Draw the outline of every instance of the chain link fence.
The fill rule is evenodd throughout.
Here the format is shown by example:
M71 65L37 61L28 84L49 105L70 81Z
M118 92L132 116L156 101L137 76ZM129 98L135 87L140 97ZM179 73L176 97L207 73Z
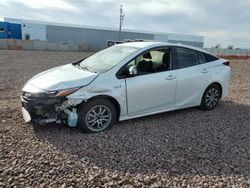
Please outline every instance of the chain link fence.
M245 59L243 58L249 59L250 57L250 49L227 49L211 48L203 48L207 51L211 53L221 57L236 58L241 58Z

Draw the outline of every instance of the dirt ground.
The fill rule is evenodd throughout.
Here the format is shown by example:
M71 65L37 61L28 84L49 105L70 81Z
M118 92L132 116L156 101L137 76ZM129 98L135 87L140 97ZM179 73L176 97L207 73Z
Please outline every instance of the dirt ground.
M0 171L0 187L100 187L242 187L250 187L250 62L240 61L231 61L232 74L230 95L222 101L215 110L205 112L195 108L191 108L117 123L111 130L96 134L82 134L76 129L61 125L54 125L42 126L25 124L22 118L20 99L21 89L26 81L36 74L53 67L76 61L84 57L88 53L78 52L49 52L27 51L12 51L0 50Z

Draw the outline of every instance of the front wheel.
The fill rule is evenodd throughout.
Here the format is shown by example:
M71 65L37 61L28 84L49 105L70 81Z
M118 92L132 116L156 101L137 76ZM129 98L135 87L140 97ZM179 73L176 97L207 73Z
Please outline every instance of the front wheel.
M95 133L103 131L111 126L116 120L116 110L114 106L109 100L105 99L97 99L92 101L91 101L82 105L79 110L78 115L79 116L78 121L78 127L79 127L81 131L89 133Z
M213 84L209 86L205 91L202 98L201 105L201 109L206 110L211 110L215 108L218 104L220 99L221 94L221 90L218 85L214 84Z

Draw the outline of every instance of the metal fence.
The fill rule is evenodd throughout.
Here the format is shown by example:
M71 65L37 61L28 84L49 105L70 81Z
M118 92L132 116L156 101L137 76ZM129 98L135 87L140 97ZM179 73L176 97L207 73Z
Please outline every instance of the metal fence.
M250 55L250 49L226 49L210 48L205 48L205 50L211 53L215 54L219 56L245 56L249 57Z

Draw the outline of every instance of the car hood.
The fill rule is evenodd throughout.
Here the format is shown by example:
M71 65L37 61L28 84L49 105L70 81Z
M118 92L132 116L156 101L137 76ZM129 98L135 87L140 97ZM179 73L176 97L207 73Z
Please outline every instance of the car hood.
M69 64L62 66L53 68L36 75L28 81L28 84L30 84L40 89L48 91L52 91L66 89L83 86L88 84L98 76L98 74L97 73L89 72L90 71L80 69L75 66L71 64Z

